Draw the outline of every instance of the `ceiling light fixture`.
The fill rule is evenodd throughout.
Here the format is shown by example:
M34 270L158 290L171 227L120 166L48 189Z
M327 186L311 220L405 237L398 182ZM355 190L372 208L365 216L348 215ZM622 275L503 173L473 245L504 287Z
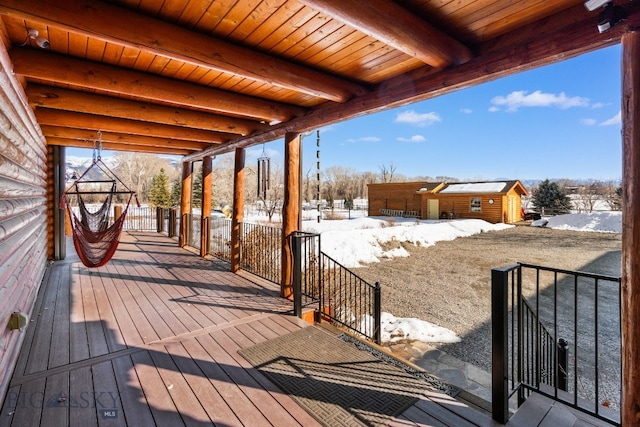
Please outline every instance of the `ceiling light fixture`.
M612 2L612 0L587 0L584 4L587 10L591 12L595 10Z
M19 46L26 46L29 40L34 40L37 46L44 49L48 48L50 44L49 40L39 35L39 31L35 29L29 28L27 31L27 36L24 42Z
M603 9L601 13L598 15L597 24L598 31L602 33L608 30L625 18L624 10L620 6L616 6L613 4L613 0L587 0L584 4L587 10L593 11L599 8Z

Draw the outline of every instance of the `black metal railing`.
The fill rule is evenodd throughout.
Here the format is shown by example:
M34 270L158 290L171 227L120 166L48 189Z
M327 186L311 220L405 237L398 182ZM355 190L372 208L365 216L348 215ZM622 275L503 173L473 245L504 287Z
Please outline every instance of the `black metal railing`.
M613 425L621 425L619 412L621 392L620 278L582 272L563 270L521 263L509 267L492 269L492 407L494 420L504 423L508 420L511 408L517 408L534 391L603 420Z
M123 226L123 230L134 231L156 231L157 227L157 211L155 207L139 207L131 205L128 209L126 217Z
M201 236L202 216L199 214L189 214L190 227L189 228L190 232L187 241L189 245L197 249L201 249Z
M208 253L216 257L229 262L231 261L231 219L223 218L211 218L210 223L210 229L209 248Z
M312 233L294 232L292 238L294 265L294 311L299 317L302 313L302 307L313 305L321 317L341 325L358 334L379 343L381 342L381 292L379 283L372 285L320 250L320 235ZM277 284L281 283L282 228L278 227L246 223L240 223L240 268ZM210 221L209 249L208 253L226 261L231 262L231 219L215 218ZM200 247L200 216L188 214L183 218L187 227L187 240L191 246Z
M294 315L301 316L303 307L308 306L314 306L322 308L321 300L322 296L320 261L321 245L320 235L316 233L312 233L297 231L292 234L293 265L294 275L293 279L294 295Z
M377 343L381 343L381 289L379 283L372 285L320 250L320 235L311 233L295 232L292 237L292 242L294 261L294 311L297 315L301 315L302 305L318 303L318 311L321 317L336 323L359 335L363 336Z
M240 267L249 272L277 284L281 283L281 263L282 241L282 228L278 227L242 222L240 226Z

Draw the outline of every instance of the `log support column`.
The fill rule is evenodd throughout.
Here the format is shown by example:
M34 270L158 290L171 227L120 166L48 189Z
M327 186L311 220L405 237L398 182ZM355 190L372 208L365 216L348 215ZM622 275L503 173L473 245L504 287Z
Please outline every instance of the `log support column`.
M231 272L237 272L240 268L240 228L243 220L244 202L244 185L245 149L239 147L235 152L234 181L231 233Z
M622 37L622 127L623 149L622 252L622 294L621 298L622 346L622 406L621 421L624 426L640 426L640 32L629 32Z
M291 241L291 234L298 229L300 216L299 196L300 194L300 163L301 137L300 133L288 132L285 136L284 195L282 213L282 230L281 279L281 297L293 299L293 261Z
M193 162L183 162L182 181L181 201L180 218L180 229L178 242L180 247L185 247L189 242L191 226L191 208L192 186Z
M201 204L202 208L201 221L201 237L200 254L203 258L208 254L210 235L210 225L212 202L212 156L204 156L202 163L203 172L202 189L202 197Z

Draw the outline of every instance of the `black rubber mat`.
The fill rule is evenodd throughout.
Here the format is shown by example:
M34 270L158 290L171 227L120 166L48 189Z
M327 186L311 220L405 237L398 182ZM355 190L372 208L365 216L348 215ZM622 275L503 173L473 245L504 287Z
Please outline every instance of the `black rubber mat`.
M322 424L329 426L363 426L386 425L390 419L400 414L416 402L425 390L440 391L428 382L411 374L397 365L388 363L318 327L310 326L281 337L241 350L240 354L255 367L294 399Z

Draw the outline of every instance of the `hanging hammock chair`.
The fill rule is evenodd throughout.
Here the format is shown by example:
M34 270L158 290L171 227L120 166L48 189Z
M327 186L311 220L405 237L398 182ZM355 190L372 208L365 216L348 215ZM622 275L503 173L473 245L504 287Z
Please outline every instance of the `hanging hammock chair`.
M91 268L105 265L113 256L118 246L121 233L129 206L133 197L137 197L102 161L100 156L94 156L93 163L77 180L73 182L63 194L61 203L65 206L71 224L74 246L79 257L84 265ZM112 201L116 194L129 194L126 206L119 218L109 225L109 214ZM89 212L82 195L106 194L105 200L97 211ZM107 176L108 180L90 180L84 179L92 169L98 169L102 174ZM110 189L102 191L90 190L81 190L82 184L95 184L110 185ZM77 196L79 216L72 210L69 198L73 195ZM118 183L124 187L127 191L118 191Z

